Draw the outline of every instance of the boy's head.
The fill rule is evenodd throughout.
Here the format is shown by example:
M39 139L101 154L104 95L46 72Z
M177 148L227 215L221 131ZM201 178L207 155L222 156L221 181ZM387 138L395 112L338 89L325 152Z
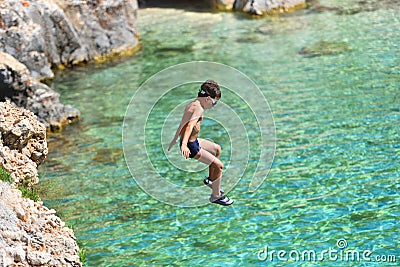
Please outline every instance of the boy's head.
M199 90L198 97L205 97L209 96L214 99L220 99L221 97L221 92L219 86L215 81L211 80L207 80L201 85L201 89Z

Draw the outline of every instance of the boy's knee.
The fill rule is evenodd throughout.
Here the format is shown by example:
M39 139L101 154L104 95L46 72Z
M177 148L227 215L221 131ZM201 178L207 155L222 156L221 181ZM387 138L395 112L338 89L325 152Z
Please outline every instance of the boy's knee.
M221 161L217 160L219 161L214 162L214 166L218 169L222 171L224 167L224 165Z
M216 145L216 157L219 157L220 155L221 150L221 146L217 144Z

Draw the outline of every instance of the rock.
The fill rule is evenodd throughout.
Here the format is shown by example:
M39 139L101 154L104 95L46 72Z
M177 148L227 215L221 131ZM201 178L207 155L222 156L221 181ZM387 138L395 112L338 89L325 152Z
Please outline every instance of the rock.
M12 254L14 258L14 262L19 263L17 262L22 262L24 261L26 257L26 253L22 245L20 244L13 249Z
M234 4L235 4L235 0L213 0L213 3L215 7L219 10L224 11L229 11L233 10Z
M35 115L31 112L20 108L16 108L7 102L1 102L0 107L0 167L11 173L11 178L15 181L11 184L0 180L0 266L81 266L79 255L79 249L73 231L65 226L61 219L55 215L56 211L43 206L43 202L38 202L22 197L22 192L14 187L21 184L28 186L38 182L37 173L37 165L42 163L47 155L46 129L42 123L38 122Z
M306 7L306 0L236 0L233 9L242 11L250 14L259 16L267 14L287 12L288 11L300 7Z
M25 221L26 220L25 216L25 212L21 206L16 206L15 209L16 214L18 219L22 221Z
M398 7L400 3L400 0L382 0L378 1L372 0L366 0L358 1L355 5L351 5L347 7L339 6L327 6L318 4L318 1L314 0L315 1L307 1L309 5L308 9L311 13L334 12L339 15L352 15L357 14L361 12L368 12L375 11L379 9L394 9Z
M320 41L318 42L306 47L303 47L298 53L306 57L314 57L326 55L334 55L341 54L350 50L350 49L349 45L345 42L334 42Z
M24 5L25 1L16 0L0 1L0 51L10 54L26 65L36 79L50 78L54 76L51 68L62 66L69 66L103 57L128 51L138 47L138 32L136 28L136 21L138 5L136 0L128 1L115 0L105 1L48 0L44 1L31 1Z
M6 102L0 102L0 116L4 117L4 121L0 125L1 142L0 143L0 165L11 174L11 176L17 185L32 185L38 182L37 166L43 163L48 153L46 138L46 129L42 123L38 122L35 115L29 111L17 108Z
M36 251L28 251L27 258L29 264L33 266L42 266L46 264L51 261L51 256L50 254L46 252Z
M54 210L50 210L44 207L42 202L34 202L30 199L22 198L20 191L12 188L10 184L0 181L0 253L4 252L0 257L0 266L82 266L79 257L79 251L73 231L65 226L61 219L54 214ZM21 219L24 214L24 220Z
M31 111L37 116L39 121L43 123L50 130L57 130L61 129L63 125L68 124L79 119L80 114L79 111L69 106L62 105L59 101L59 94L55 92L46 85L35 80L31 77L29 71L26 66L17 61L15 58L8 54L0 52L0 101L8 100L16 106L22 107ZM29 132L29 124L26 122L20 122L22 126L17 128L18 131L25 131ZM14 135L18 140L18 134L24 134L21 132L15 132ZM0 115L0 120L4 120L4 115ZM29 137L25 139L29 141Z

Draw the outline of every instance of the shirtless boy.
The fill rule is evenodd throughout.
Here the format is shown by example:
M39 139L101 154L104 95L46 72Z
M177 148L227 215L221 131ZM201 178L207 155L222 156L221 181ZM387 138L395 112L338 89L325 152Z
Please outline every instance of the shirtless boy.
M168 152L177 141L179 135L180 139L180 148L182 156L186 158L193 158L209 166L209 177L204 179L204 183L212 189L212 193L210 197L210 202L226 206L231 205L234 201L225 196L224 197L224 192L221 188L222 171L224 166L219 158L220 156L221 147L217 144L205 139L198 138L203 117L204 110L209 109L216 105L221 96L221 92L218 84L212 80L207 80L202 84L198 94L198 97L186 106L180 125L177 130L175 135L168 148Z

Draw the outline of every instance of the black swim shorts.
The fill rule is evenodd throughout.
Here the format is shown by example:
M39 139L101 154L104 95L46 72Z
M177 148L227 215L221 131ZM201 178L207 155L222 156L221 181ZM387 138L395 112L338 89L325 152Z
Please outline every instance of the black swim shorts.
M190 151L189 157L192 158L197 155L200 150L201 149L197 138L196 140L192 142L188 142L187 145ZM180 140L180 147L182 144L182 140Z

